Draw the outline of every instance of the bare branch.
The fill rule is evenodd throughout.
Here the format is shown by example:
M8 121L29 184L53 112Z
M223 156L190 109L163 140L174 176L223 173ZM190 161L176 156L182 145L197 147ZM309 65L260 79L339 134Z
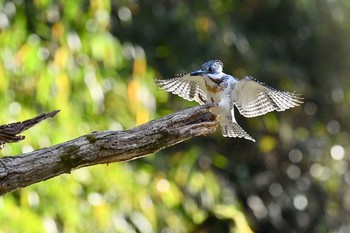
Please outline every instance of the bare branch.
M17 135L28 129L32 127L42 121L50 117L54 117L60 110L56 110L49 113L44 113L37 116L33 118L23 121L0 126L0 151L5 143L10 143L17 142L22 140L26 137L22 135Z
M103 164L130 160L139 158L162 149L168 147L192 137L214 132L217 126L215 118L208 110L208 106L199 106L188 109L157 119L134 128L130 130L120 131L106 131L94 132L60 144L17 156L11 156L0 159L0 196L9 192L59 175L65 173L69 173L78 168L99 164Z

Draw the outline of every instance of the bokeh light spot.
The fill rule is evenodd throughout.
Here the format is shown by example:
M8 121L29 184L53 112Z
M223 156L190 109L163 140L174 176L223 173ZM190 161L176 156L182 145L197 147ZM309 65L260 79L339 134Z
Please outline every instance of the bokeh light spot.
M302 28L298 29L297 34L298 38L302 40L305 40L309 38L311 34L311 32L309 28L307 27L300 27Z
M43 222L44 222L44 227L47 233L58 233L58 230L56 222L51 218L45 218Z
M291 162L295 163L299 163L302 159L303 156L302 152L298 149L292 149L289 153L289 158Z
M80 49L81 47L81 41L78 34L74 32L70 32L72 33L68 33L67 38L67 42L69 47L72 51L76 51Z
M33 147L27 144L28 145L24 145L22 148L22 152L24 153L28 153L33 151L34 150Z
M301 211L305 209L308 205L308 201L304 194L299 194L297 195L293 198L293 204L295 208Z
M106 10L102 9L100 9L96 12L95 16L97 20L100 24L104 26L109 24L110 18L109 14Z
M331 93L331 97L334 103L342 103L344 100L344 93L342 89L340 88L334 88Z
M299 167L295 165L290 165L287 169L287 174L289 178L295 180L299 178L301 173L301 171Z
M58 7L52 7L47 11L46 16L47 20L51 23L53 23L57 22L60 18L60 16L59 12Z
M274 183L270 185L269 190L270 194L274 197L278 197L282 195L283 193L283 187L278 183Z
M156 184L158 191L163 193L168 191L170 187L169 182L165 179L161 179L157 182L157 186Z
M340 145L336 145L332 146L332 147L330 151L331 155L334 160L342 160L344 157L345 152L344 148Z
M16 12L16 7L14 3L10 1L9 1L5 3L3 8L3 12L4 11L6 15L11 16L15 14Z
M17 102L12 102L11 104L10 102L9 109L9 113L12 115L18 115L21 111L21 105Z
M95 206L99 205L103 202L103 198L102 197L99 193L94 192L88 195L88 201L91 205Z
M33 191L29 191L27 196L28 202L28 204L32 207L37 207L39 205L40 201L39 194L38 196L37 192Z
M2 12L0 12L0 29L3 29L8 27L9 25L9 20L7 16L7 15Z
M248 205L253 211L255 216L260 219L267 217L267 210L263 202L259 197L255 195L252 195L248 197L247 201Z
M304 110L306 114L312 116L316 114L318 109L318 108L316 104L312 102L307 102L309 103L305 103L304 106Z
M132 14L129 8L125 7L121 7L118 11L118 16L120 19L121 20L125 22L127 22L131 20L132 18Z
M322 180L327 180L329 178L330 174L329 169L322 166L321 164L317 163L315 164L313 164L310 169L310 173L313 177L318 178Z
M339 133L339 132L341 128L341 127L338 121L334 120L331 120L333 121L328 122L327 126L327 130L330 134L335 135L335 134Z
M276 146L276 140L272 137L268 136L264 136L260 141L259 143L259 147L262 152L265 153L271 152Z

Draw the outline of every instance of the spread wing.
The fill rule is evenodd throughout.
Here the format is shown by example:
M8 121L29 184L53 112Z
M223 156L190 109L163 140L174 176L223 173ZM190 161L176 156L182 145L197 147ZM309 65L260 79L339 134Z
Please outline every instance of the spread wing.
M246 117L254 117L262 115L272 111L283 111L290 108L300 105L302 103L302 98L297 94L290 92L285 92L274 89L270 87L264 83L260 82L252 77L247 76L236 83L233 90L233 100L237 108L242 115Z
M175 78L167 79L159 80L161 79L156 79L155 82L160 88L166 90L164 91L170 92L190 101L195 101L202 105L206 103L206 97L205 93L206 89L204 79L200 76L192 76L188 73L186 74L182 74Z

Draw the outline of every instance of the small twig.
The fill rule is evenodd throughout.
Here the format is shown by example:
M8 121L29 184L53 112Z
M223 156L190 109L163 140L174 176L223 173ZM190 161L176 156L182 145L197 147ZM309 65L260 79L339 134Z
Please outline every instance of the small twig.
M51 112L41 114L33 118L23 121L0 126L0 149L2 149L4 144L6 143L10 143L17 142L22 140L26 137L22 135L17 135L28 129L32 127L42 121L50 117L54 117L60 110L56 110Z

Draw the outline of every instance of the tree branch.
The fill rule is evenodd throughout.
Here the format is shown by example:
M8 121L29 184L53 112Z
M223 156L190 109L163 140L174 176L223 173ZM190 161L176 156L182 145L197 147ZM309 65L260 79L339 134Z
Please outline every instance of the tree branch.
M208 110L208 106L198 106L193 108L188 109L157 119L134 128L130 130L120 131L112 131L110 130L91 133L69 141L53 146L41 149L28 153L16 156L9 156L0 159L0 195L3 195L14 190L57 176L64 173L69 173L78 168L94 165L125 161L136 159L183 141L192 137L214 132L217 126L214 116Z
M22 140L26 137L22 135L17 135L28 129L32 127L42 121L50 117L54 117L60 110L56 110L51 112L41 114L33 118L20 122L18 122L0 126L0 151L5 143L10 143L17 142Z

